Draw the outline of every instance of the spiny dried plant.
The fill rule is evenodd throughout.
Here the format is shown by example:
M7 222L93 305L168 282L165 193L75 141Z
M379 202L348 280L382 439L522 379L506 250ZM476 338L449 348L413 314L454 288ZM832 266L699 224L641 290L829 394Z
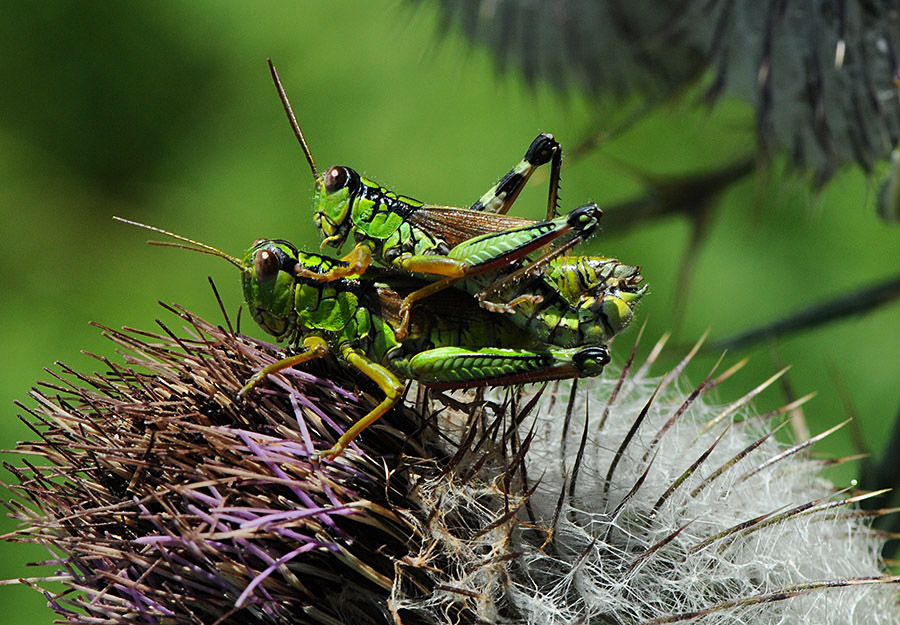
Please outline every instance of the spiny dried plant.
M884 576L878 554L885 537L870 530L865 519L885 512L860 512L854 504L872 494L840 492L818 474L828 462L814 459L807 449L829 431L788 448L775 440L782 421L803 399L765 416L752 414L747 404L777 376L725 408L713 406L708 393L737 367L684 392L682 372L694 351L662 379L648 374L663 343L638 368L633 351L619 374L590 380L567 394L567 385L524 392L430 394L420 389L363 435L336 461L312 463L312 452L330 447L339 433L376 403L362 381L335 365L283 372L240 404L232 398L253 371L279 357L278 349L171 307L187 326L158 333L102 328L126 352L124 365L96 355L107 371L88 375L63 366L55 381L33 391L25 420L37 438L16 448L17 462L4 464L17 480L9 506L22 527L4 538L46 546L54 573L26 581L62 580L66 590L47 595L62 622L75 624L348 623L705 623L896 623L900 617L891 577Z

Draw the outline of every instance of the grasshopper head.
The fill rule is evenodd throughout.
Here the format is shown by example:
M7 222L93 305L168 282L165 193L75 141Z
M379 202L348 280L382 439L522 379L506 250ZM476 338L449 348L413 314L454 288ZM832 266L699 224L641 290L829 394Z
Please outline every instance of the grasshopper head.
M246 252L241 262L245 269L242 273L242 283L244 300L257 324L268 333L280 340L292 336L296 331L297 327L294 301L296 285L294 271L298 261L298 250L287 241L260 239Z
M298 264L299 252L292 244L281 240L260 239L239 259L209 245L160 228L121 218L114 217L117 221L156 232L172 238L178 242L160 241L149 241L155 245L179 248L223 258L241 271L244 300L256 322L268 333L280 340L297 333L297 321L294 306L295 269Z
M314 219L317 226L324 236L323 248L327 245L331 245L337 248L341 247L349 234L352 220L351 211L353 203L358 196L361 184L359 173L350 168L342 166L333 166L323 174L316 177L316 187Z

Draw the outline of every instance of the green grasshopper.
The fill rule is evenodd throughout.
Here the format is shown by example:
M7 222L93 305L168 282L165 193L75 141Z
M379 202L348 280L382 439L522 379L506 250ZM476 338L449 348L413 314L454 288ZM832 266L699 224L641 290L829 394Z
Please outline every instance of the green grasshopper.
M438 307L439 298L417 308L407 336L401 340L396 334L402 295L422 283L397 272L375 269L328 282L316 279L323 274L350 268L347 262L301 251L285 240L260 239L239 259L206 244L150 226L116 217L120 221L166 235L180 242L150 242L156 244L183 248L224 258L241 271L243 298L258 326L281 342L286 340L294 353L267 366L252 376L238 394L241 398L270 375L304 362L332 354L344 365L362 373L378 385L386 397L375 408L349 428L323 456L330 459L339 455L357 436L398 402L404 388L400 378L412 379L432 388L452 388L503 385L599 375L610 358L606 345L561 348L540 343L504 317L481 309L472 298L455 293L451 301Z
M564 347L607 342L631 321L634 305L646 292L639 269L605 257L565 257L560 255L587 237L597 228L602 211L594 204L582 206L565 217L555 218L562 148L551 135L542 133L533 141L522 160L469 209L431 205L394 193L345 166L332 166L323 175L318 170L274 65L268 63L284 108L309 165L316 185L315 222L324 235L323 247L330 245L340 248L352 233L357 244L345 258L347 266L319 276L325 281L364 271L373 260L391 268L443 277L407 295L401 306L400 337L405 333L412 304L462 279L458 286L471 293L485 309L510 315L513 322L532 333L537 339ZM547 220L540 222L505 215L536 168L549 162L551 167ZM532 259L533 254L561 237L569 237L565 244Z
M638 267L624 264L615 259L597 256L568 256L550 259L538 275L531 279L511 280L489 275L467 278L463 285L471 292L478 288L502 301L514 302L513 306L501 307L482 300L481 305L489 310L505 313L511 322L528 331L536 340L563 347L607 343L631 322L635 304L647 291ZM512 267L507 275L514 276L519 269Z

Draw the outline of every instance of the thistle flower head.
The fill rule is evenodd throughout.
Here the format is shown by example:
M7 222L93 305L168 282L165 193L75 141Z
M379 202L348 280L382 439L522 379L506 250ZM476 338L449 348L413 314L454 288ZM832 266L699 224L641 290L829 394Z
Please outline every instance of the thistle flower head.
M33 392L28 422L38 440L18 445L12 513L23 525L10 539L45 544L66 591L51 595L50 606L68 623L658 623L889 623L900 615L877 556L882 539L869 529L853 504L865 495L840 493L817 475L821 465L803 454L804 444L787 449L773 437L779 415L752 416L743 400L724 408L713 407L705 394L715 380L684 393L678 369L662 379L649 377L648 367L626 363L621 375L589 380L568 397L565 385L528 396L517 393L429 395L421 390L365 433L337 462L311 462L313 452L330 446L341 431L379 401L360 381L335 365L277 375L241 404L232 399L253 371L277 358L277 349L173 308L188 326L180 333L103 330L128 353L125 366L99 356L107 371L89 376L64 367L56 382Z

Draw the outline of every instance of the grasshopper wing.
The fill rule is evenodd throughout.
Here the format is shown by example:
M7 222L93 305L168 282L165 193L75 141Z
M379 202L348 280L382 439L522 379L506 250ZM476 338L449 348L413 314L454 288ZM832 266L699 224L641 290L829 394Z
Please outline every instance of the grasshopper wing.
M482 211L478 211L448 206L426 205L412 212L409 218L414 225L425 231L439 236L445 240L451 248L471 238L485 234L500 232L534 224L534 220Z

